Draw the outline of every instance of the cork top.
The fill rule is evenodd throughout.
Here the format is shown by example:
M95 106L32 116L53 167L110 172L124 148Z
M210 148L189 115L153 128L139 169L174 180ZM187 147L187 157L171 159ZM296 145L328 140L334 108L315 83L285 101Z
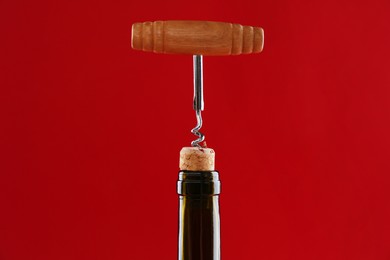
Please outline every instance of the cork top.
M187 147L183 147L180 152L180 162L179 164L180 170L197 171L215 171L215 153L213 149L209 148Z

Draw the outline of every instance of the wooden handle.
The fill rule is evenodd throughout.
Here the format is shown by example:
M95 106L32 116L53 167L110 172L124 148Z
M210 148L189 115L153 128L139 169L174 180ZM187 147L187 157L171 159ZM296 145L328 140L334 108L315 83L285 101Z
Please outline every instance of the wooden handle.
M233 55L255 53L261 52L263 48L263 29L259 27L244 26L237 24L219 22L199 21L156 21L154 22L135 23L132 27L132 47L137 50L152 51L156 53L179 54L216 55Z

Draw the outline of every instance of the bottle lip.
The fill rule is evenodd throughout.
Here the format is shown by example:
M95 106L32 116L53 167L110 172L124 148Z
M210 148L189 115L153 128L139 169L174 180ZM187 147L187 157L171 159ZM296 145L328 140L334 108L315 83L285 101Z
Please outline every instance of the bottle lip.
M179 172L179 181L184 181L182 180L191 181L219 181L219 172L214 170L215 171L192 171L182 170L180 171Z
M199 196L206 195L204 196L216 195L220 194L220 189L221 185L219 179L219 175L218 171L179 171L179 179L177 183L177 190L178 194L183 195L195 195Z

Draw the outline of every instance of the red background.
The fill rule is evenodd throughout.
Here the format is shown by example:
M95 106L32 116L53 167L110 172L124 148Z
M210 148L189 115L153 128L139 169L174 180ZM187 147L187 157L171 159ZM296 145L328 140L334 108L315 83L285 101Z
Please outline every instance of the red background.
M264 27L265 47L263 54L231 57L204 57L205 94L204 131L208 145L217 151L217 166L223 182L221 201L223 259L390 259L390 10L390 2L386 0L360 1L289 1L285 0L239 1L90 1L28 1L0 0L0 259L176 259L177 229L177 205L176 184L179 150L194 138L189 131L196 124L192 106L192 58L188 56L160 55L130 50L130 29L133 22L153 20L182 19L227 21Z

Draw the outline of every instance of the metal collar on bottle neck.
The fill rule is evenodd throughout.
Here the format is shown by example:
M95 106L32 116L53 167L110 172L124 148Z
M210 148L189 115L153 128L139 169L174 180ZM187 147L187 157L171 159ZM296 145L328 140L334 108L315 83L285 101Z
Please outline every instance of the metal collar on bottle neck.
M179 171L179 179L177 183L177 191L179 195L188 196L204 196L219 195L220 193L221 185L219 179L219 175L217 171Z

